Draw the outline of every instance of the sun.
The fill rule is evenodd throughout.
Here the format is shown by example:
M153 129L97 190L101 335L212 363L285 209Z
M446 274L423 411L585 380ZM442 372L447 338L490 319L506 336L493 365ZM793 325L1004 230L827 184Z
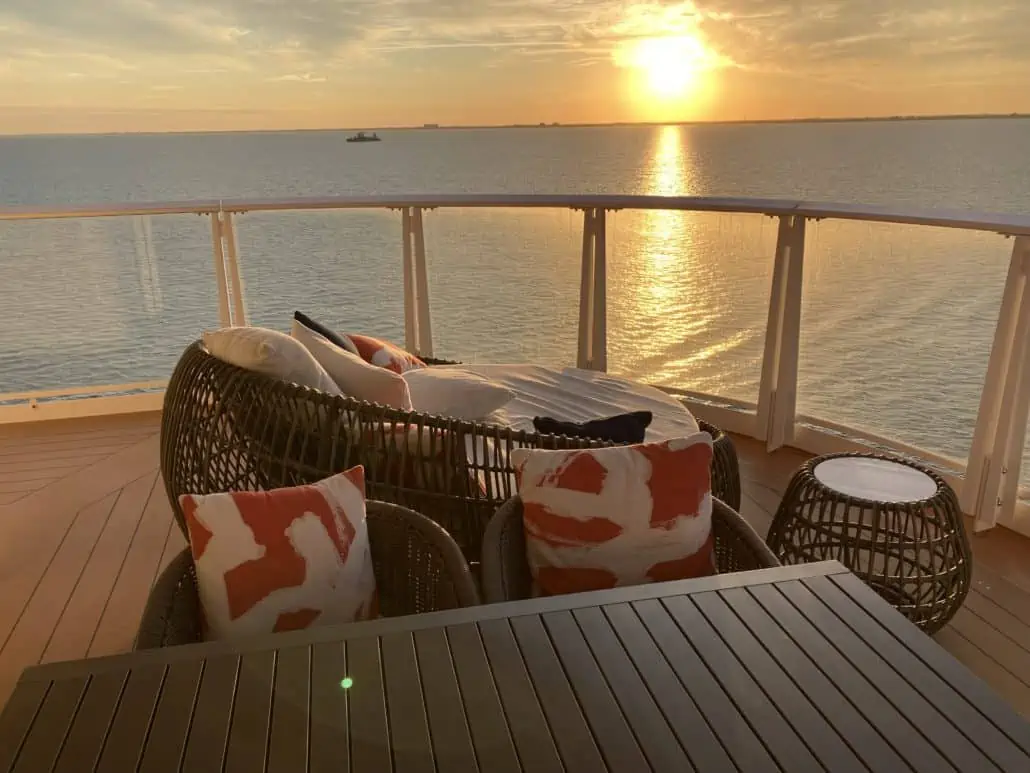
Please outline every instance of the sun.
M638 71L643 78L647 88L654 97L664 100L668 100L686 96L696 85L702 73L713 65L713 57L702 41L694 36L646 38L628 42L618 58L622 64Z

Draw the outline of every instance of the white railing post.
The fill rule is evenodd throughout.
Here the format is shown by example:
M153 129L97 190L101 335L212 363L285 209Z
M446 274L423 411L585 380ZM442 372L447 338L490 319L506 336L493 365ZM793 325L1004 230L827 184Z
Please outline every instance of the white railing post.
M990 529L1000 520L1010 521L1015 512L1030 403L1030 262L1030 237L1021 236L1015 238L982 394L961 496L962 509L974 517L974 531Z
M607 309L606 286L606 213L604 209L596 209L594 217L593 282L593 301L592 306L593 326L591 338L592 364L593 369L603 372L607 372Z
M591 353L592 324L593 278L594 263L593 258L593 210L585 209L584 214L582 239L581 272L577 358L577 367L582 369L589 368Z
M248 324L245 303L245 293L239 265L235 227L232 213L224 210L221 214L222 226L222 234L225 244L226 272L232 294L233 306L233 325L244 326Z
M606 294L606 215L604 209L584 209L582 251L579 326L578 334L577 367L605 371L607 367Z
M403 207L402 214L403 249L402 251L403 270L404 321L405 325L405 347L410 352L416 352L418 348L416 297L414 279L412 225L412 210L408 207Z
M212 241L215 278L219 309L219 319L221 327L228 327L232 325L232 319L229 300L228 286L226 279L225 259L223 247L222 228L222 223L219 212L211 212L211 221Z
M765 440L769 451L776 450L793 440L796 411L803 269L805 241L805 217L780 215L770 297L770 301L758 402L757 425L759 438Z
M414 258L418 345L417 352L421 356L433 357L433 342L428 281L423 215L423 208L415 207L412 211L411 228L413 232L414 242L413 258Z

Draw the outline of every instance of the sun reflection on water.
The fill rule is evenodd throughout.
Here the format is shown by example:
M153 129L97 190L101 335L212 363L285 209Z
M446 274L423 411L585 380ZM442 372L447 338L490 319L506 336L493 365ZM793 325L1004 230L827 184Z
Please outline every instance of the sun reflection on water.
M750 253L750 240L722 215L665 210L628 211L620 222L620 254L615 256L611 309L616 333L610 338L616 371L620 362L634 363L623 374L655 383L668 384L717 393L737 393L746 388L740 369L727 365L753 344L754 330L740 324L738 302L732 289L750 280L736 275L742 270L751 274L758 268L732 260L742 248ZM646 195L671 196L695 195L704 192L689 144L689 132L680 126L665 126L656 131L639 192Z
M682 213L665 210L651 210L644 212L639 244L643 259L639 264L641 273L638 277L640 292L637 297L640 315L662 318L674 312L678 291L676 278L678 258L684 254L686 232ZM661 129L657 137L647 195L680 196L683 192L684 162L680 126L666 126ZM652 348L647 354L659 354ZM656 345L670 342L654 341Z
M632 223L627 245L626 282L626 322L624 333L641 372L635 374L657 382L667 381L677 374L681 374L696 353L688 341L708 325L708 320L698 301L699 287L704 285L705 267L699 263L696 239L698 232L691 213L663 210L649 210L630 214ZM641 193L648 195L675 196L693 193L694 172L689 159L685 133L680 126L666 126L658 129Z

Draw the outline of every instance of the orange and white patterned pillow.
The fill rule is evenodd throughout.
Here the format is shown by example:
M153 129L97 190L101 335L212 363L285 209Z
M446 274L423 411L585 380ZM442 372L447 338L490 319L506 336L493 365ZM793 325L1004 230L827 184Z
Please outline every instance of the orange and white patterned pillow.
M427 367L422 360L390 342L368 336L353 334L346 335L354 345L363 359L371 364L379 366L400 374L410 370Z
M515 449L511 454L522 502L528 561L537 591L544 596L704 576L715 573L711 486L712 441L706 432L686 438L611 448L557 451L534 449Z
M235 492L206 495L182 495L179 500L185 516L196 570L198 589L208 638L220 639L356 621L373 617L376 611L376 587L366 522L363 467L358 466L311 485L254 492Z

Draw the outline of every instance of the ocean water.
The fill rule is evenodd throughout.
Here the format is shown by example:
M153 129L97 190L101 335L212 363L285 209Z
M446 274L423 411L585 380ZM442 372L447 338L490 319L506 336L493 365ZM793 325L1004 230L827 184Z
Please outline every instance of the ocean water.
M998 119L814 124L382 131L383 143L348 145L339 132L137 135L0 138L0 206L40 206L224 198L421 193L593 193L765 197L1027 214L1030 210L1030 119ZM798 407L802 413L874 431L957 458L967 455L1012 243L995 234L828 220L808 224ZM0 222L0 393L166 378L185 345L218 322L208 218L195 216ZM617 374L748 400L757 398L777 221L750 215L620 211L608 215L609 369ZM427 212L425 222L436 355L481 362L575 363L581 214L563 210L443 210ZM403 340L400 215L394 211L260 213L236 217L249 318L254 323L286 330L296 308L333 326Z

